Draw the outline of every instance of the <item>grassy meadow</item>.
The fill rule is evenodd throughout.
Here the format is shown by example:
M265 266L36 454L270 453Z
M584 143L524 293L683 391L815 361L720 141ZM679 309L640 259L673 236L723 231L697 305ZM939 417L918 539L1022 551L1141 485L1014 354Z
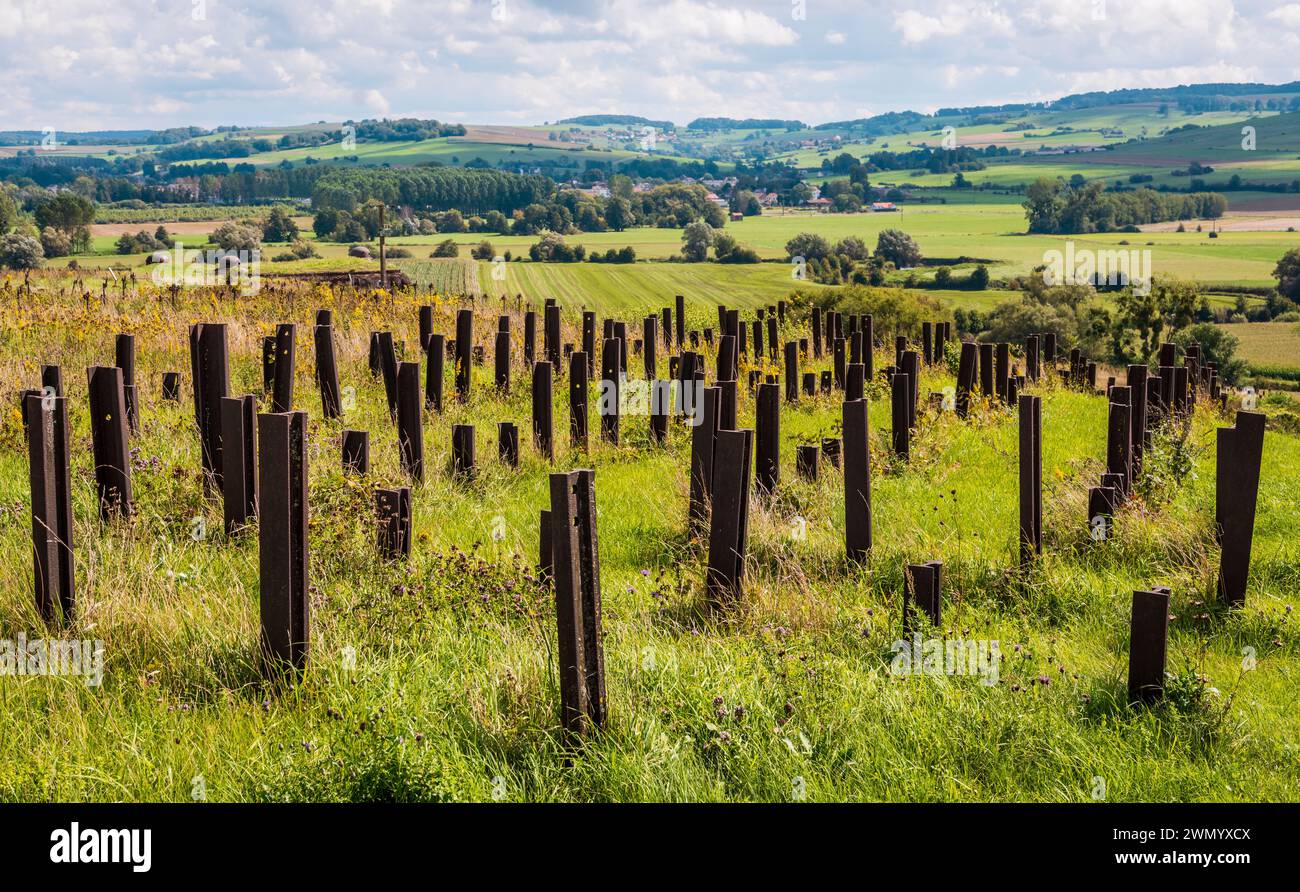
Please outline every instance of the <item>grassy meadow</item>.
M1027 234L1024 212L1017 199L1005 195L992 200L908 205L902 213L823 214L807 212L772 213L728 223L725 230L767 260L785 260L785 243L801 232L819 233L833 243L847 236L858 236L872 249L881 230L894 227L912 234L927 259L985 261L995 279L1023 275L1045 262L1047 251L1065 251L1066 241L1073 241L1077 250L1150 250L1152 272L1192 279L1206 285L1272 285L1275 262L1288 250L1300 243L1300 235L1283 231L1221 231L1216 238L1189 225L1186 232L1164 231L1063 236ZM590 251L633 246L639 260L665 260L681 251L680 229L640 227L618 232L579 233L565 238L571 244L582 244ZM436 244L450 237L466 254L471 246L487 239L499 253L527 257L528 248L537 241L537 236L460 233L389 238L388 245L409 249L415 258L426 258ZM75 257L79 267L123 267L142 266L146 255L118 255L112 252L121 227L115 226L112 233L94 237L95 254ZM315 241L322 258L346 264L349 245ZM220 221L188 224L196 232L180 236L187 246L197 247ZM299 270L295 264L280 265L266 262L281 249L268 245L264 250L265 272ZM750 276L765 280L769 274L730 266L723 273L747 281ZM575 275L622 277L625 273L589 263L594 271ZM511 274L525 280L550 273L518 272L513 265ZM308 217L298 220L309 240L312 236ZM156 228L143 222L130 228ZM703 271L701 278L712 278L716 274Z
M1044 557L1027 574L1017 570L1016 421L1013 412L982 402L965 423L946 413L922 413L909 465L890 456L888 395L877 382L869 390L875 551L864 567L844 562L842 475L825 465L815 484L795 478L794 445L840 434L838 397L804 398L781 409L781 484L773 497L752 499L746 596L725 612L705 607L703 547L685 536L689 428L673 424L666 448L651 445L646 417L624 417L623 444L570 448L564 380L557 382L555 468L529 447L529 397L517 339L511 393L493 392L490 364L474 368L473 398L424 415L427 479L413 488L415 545L409 566L380 562L375 553L374 489L403 482L382 386L366 369L368 332L389 329L415 359L417 307L433 297L298 286L232 302L202 290L184 291L174 306L148 286L88 302L58 295L66 280L42 273L28 298L0 290L0 551L0 629L46 636L32 605L27 461L16 391L38 384L41 362L62 365L71 414L78 614L61 636L103 640L106 672L99 688L75 678L0 678L0 800L228 800L735 801L838 800L1091 801L1099 788L1110 801L1294 800L1300 797L1300 636L1293 608L1300 585L1300 437L1268 432L1246 608L1230 614L1214 607L1214 429L1230 420L1201 405L1185 438L1158 436L1140 497L1121 512L1114 541L1092 542L1085 521L1086 490L1104 468L1106 400L1045 383L1029 390L1043 396ZM196 320L229 324L233 393L261 393L260 339L281 321L300 325L294 406L309 411L311 662L296 684L265 684L258 670L258 531L223 534L219 501L203 498L185 331ZM595 468L610 723L572 751L559 734L554 605L535 575L538 511L547 506L548 471ZM103 525L95 508L84 367L111 362L115 332L136 334L141 430L132 438L136 515ZM647 302L686 293L690 326L708 324L716 300L750 308L766 285L748 280L704 286L671 278L681 266L648 263L652 284L620 281L618 267L573 266L572 279L528 280L541 265L514 264L515 283L561 299L567 342L578 342L576 303L635 322ZM891 676L905 562L944 561L944 624L933 636L1000 642L999 679ZM1155 710L1126 705L1128 615L1133 588L1172 586L1168 698ZM309 327L315 308L334 309L341 384L356 396L341 422L321 419ZM476 424L480 475L468 484L446 474L452 423ZM370 430L372 473L361 479L341 475L338 442L343 427ZM496 460L495 422L520 424L522 467L509 471ZM476 314L476 342L487 345L499 311L491 303ZM182 402L161 400L162 371L182 371ZM954 384L948 368L923 373L921 397ZM435 331L452 332L455 303L436 298ZM753 395L741 384L740 426L753 426ZM790 317L781 339L806 335L805 319Z

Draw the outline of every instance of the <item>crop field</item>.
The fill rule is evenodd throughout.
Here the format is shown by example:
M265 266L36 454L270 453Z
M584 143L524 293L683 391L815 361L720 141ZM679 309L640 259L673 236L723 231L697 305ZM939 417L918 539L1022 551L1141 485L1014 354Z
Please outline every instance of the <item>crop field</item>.
M482 284L479 280L479 262L465 258L453 259L405 260L394 261L394 266L409 276L414 281L441 294L476 294L482 292Z
M550 297L570 306L597 306L638 319L662 306L666 295L691 293L694 307L711 308L721 304L752 309L783 299L794 287L803 285L814 290L821 286L792 280L790 265L767 263L744 265L698 264L652 262L625 265L578 263L503 263L504 280L494 278L491 262L480 262L478 280L485 294L524 295L525 299L539 304ZM711 323L701 320L702 324L716 327L716 313Z
M1223 326L1226 331L1238 339L1240 343L1238 354L1250 364L1292 369L1300 374L1300 324L1293 322L1270 322L1266 323L1236 323Z
M989 203L920 204L906 206L902 213L819 214L806 212L762 215L727 224L726 231L768 261L786 259L785 243L801 232L815 232L833 243L847 236L858 236L872 249L881 230L898 227L912 235L927 258L985 260L994 278L1023 275L1044 262L1048 251L1064 251L1067 242L1073 242L1077 250L1149 250L1152 271L1193 280L1208 285L1272 285L1275 263L1286 251L1300 243L1300 235L1278 229L1257 231L1248 227L1258 216L1227 215L1217 238L1209 238L1210 223L1199 233L1193 220L1181 234L1162 224L1138 234L1118 233L1065 236L1026 234L1024 212L1018 202L1000 201ZM680 229L638 227L620 232L579 233L565 238L571 244L581 244L589 251L632 246L639 261L664 260L681 252ZM501 236L489 233L459 233L390 238L388 245L410 249L415 258L427 258L436 244L450 237L466 255L470 247L487 239L498 254L525 257L536 236ZM81 267L131 267L143 264L145 255L115 255L116 235L95 235L96 254L75 258ZM347 245L314 240L305 217L298 221L323 258L348 263ZM739 281L776 283L782 276L774 270L744 270L733 270ZM511 263L511 277L550 276L555 274L527 271ZM192 224L199 237L221 224ZM154 226L143 222L124 226L131 231ZM263 252L268 258L279 251L272 245Z
M0 739L0 800L190 801L198 777L209 801L789 801L1092 801L1100 777L1110 801L1294 800L1300 790L1297 621L1300 437L1267 432L1246 606L1229 612L1215 604L1215 429L1232 421L1202 401L1185 429L1157 433L1135 498L1116 515L1113 538L1095 542L1085 518L1087 491L1106 464L1106 399L1048 379L1027 389L1042 399L1043 555L1028 569L1017 564L1017 415L994 400L977 397L968 419L927 407L925 395L954 385L950 367L924 367L919 380L922 407L907 461L891 449L887 386L875 379L867 385L874 544L865 563L845 561L845 476L824 461L816 481L795 474L794 446L842 435L840 393L780 405L779 482L774 493L751 496L744 593L719 607L705 593L707 542L686 533L690 427L671 420L665 445L652 442L646 416L624 415L620 444L602 442L595 423L585 452L570 444L566 378L556 381L554 464L531 445L530 395L513 307L512 388L503 395L491 384L496 308L478 310L472 337L489 350L465 400L455 399L448 362L444 411L423 410L424 480L404 471L382 384L366 367L369 332L390 331L414 360L419 305L432 305L433 331L453 336L456 303L438 295L279 285L238 301L189 288L171 305L146 282L89 302L60 296L66 273L37 274L23 300L0 285L0 397L14 408L18 390L39 384L41 362L61 365L69 414L77 606L64 635L103 641L102 684L64 676L2 686L5 714L41 718L14 722ZM307 411L307 579L311 607L309 661L292 684L263 678L259 649L259 522L225 533L220 496L205 495L187 352L189 323L226 323L232 394L252 393L264 412L260 341L281 322L299 325L292 408ZM554 593L537 575L538 510L548 507L548 473L576 467L594 468L608 720L574 748L561 732ZM132 517L99 518L84 368L112 361L116 332L134 334L140 427L131 437ZM925 635L1000 643L994 674L898 674L905 564L943 560L943 622ZM21 420L11 407L0 419L0 566L3 627L41 634L32 596L27 452ZM1131 591L1171 586L1167 695L1158 707L1129 706L1126 688ZM564 287L561 341L580 343L577 306L637 323L650 291L588 286L580 277ZM382 560L376 552L375 491L394 484L412 486L413 538L410 559ZM322 418L310 332L316 309L332 309L340 382L350 396L339 419ZM712 301L752 307L753 287L687 287L687 327L715 318ZM478 473L467 480L448 471L452 424L476 425ZM370 431L369 473L344 474L338 443L345 428ZM497 422L519 423L521 466L502 465L494 447ZM650 263L660 305L671 303L676 265ZM806 310L792 306L780 339L808 336ZM755 394L741 381L738 427L755 427ZM163 371L181 370L181 401L164 401L158 385ZM745 361L739 370L781 373L774 363ZM713 379L715 349L704 347L704 365Z

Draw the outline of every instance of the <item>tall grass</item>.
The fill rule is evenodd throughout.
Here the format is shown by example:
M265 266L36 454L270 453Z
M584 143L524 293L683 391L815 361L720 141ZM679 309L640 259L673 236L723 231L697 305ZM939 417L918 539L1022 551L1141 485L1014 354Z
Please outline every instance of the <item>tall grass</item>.
M673 424L666 449L650 445L647 418L625 418L622 446L593 443L586 456L569 449L565 384L556 384L557 469L596 468L609 709L609 727L570 752L559 732L553 601L532 570L549 468L529 446L527 378L517 363L510 395L492 392L490 339L500 305L479 308L476 341L489 345L487 366L474 368L474 398L425 417L427 481L414 490L415 545L409 566L376 558L373 489L402 480L382 386L365 368L368 331L390 328L415 356L417 299L296 287L234 302L206 292L185 292L175 304L154 291L84 300L69 278L35 277L32 295L0 288L0 579L0 637L52 635L105 642L105 679L98 689L75 677L0 677L0 800L790 800L1090 800L1102 787L1110 800L1293 800L1300 789L1297 628L1291 609L1300 586L1300 440L1268 433L1247 608L1231 615L1214 607L1213 429L1226 421L1201 407L1187 439L1191 472L1150 491L1122 513L1112 542L1089 539L1084 500L1104 461L1105 400L1043 384L1045 556L1029 573L1016 568L1016 421L1011 411L981 403L968 421L924 414L908 466L888 455L888 396L871 392L875 551L866 567L844 562L842 476L825 465L816 484L794 479L793 445L839 434L839 402L827 396L782 406L782 483L775 497L753 500L746 596L726 614L704 608L702 547L685 539L688 428ZM269 685L258 674L257 529L223 535L220 504L203 498L188 381L185 326L197 320L229 323L233 393L260 392L260 337L287 320L300 323L295 405L310 412L312 662L296 684ZM79 613L65 631L45 632L33 609L26 457L15 392L38 383L40 362L62 364L71 408ZM115 332L137 334L142 430L133 438L137 517L103 526L95 513L84 367L111 362ZM997 686L968 677L894 677L888 670L900 624L904 564L935 558L945 564L943 637L998 640L1003 657ZM1166 704L1151 710L1126 705L1127 626L1131 590L1161 584L1174 588ZM320 419L309 328L316 307L334 308L343 386L355 388L356 406L340 424ZM444 473L453 422L477 424L480 476L460 485ZM371 431L372 475L362 480L342 476L337 442L343 426ZM524 456L518 471L495 460L495 421L519 422ZM161 371L184 371L181 404L160 400ZM921 394L952 384L950 374L925 372ZM711 324L712 308L693 301L691 327ZM437 330L451 334L453 306L437 307ZM741 425L753 425L753 397L742 387ZM1162 481L1177 469L1154 457L1150 475ZM207 538L193 540L193 517L205 517ZM568 317L564 341L581 341ZM792 320L782 339L805 334ZM523 323L511 309L518 346Z

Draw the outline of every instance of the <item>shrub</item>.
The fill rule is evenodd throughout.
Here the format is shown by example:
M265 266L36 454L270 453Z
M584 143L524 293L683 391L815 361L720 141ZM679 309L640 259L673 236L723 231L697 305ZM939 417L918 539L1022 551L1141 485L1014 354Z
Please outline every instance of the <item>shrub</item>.
M723 257L719 258L719 262L730 264L739 264L760 263L760 258L756 250L748 246L740 245L733 249Z
M228 222L216 230L211 237L212 242L225 251L234 252L243 251L251 253L259 249L262 238L262 231L260 227L255 225L246 223Z
M446 258L457 257L459 254L459 248L456 242L451 239L446 239L438 244L430 256L433 258Z
M268 217L262 224L262 239L268 242L291 242L299 237L299 227L282 207L274 207Z
M72 252L72 242L70 237L59 230L47 226L40 232L40 241L44 255L48 258L66 256Z
M16 233L11 233L0 237L0 266L18 270L38 268L43 264L45 254L40 241L30 236Z
M875 254L887 262L892 262L897 268L914 267L919 265L923 259L920 249L910 235L898 229L886 229L879 232Z
M803 257L807 261L824 258L832 253L830 243L823 237L813 233L804 232L797 234L786 243L787 259L792 260L798 257Z

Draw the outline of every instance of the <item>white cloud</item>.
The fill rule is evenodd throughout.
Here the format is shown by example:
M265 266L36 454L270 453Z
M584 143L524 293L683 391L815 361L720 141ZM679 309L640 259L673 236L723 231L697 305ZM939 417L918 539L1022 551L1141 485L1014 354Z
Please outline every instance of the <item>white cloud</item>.
M1105 19L1093 20L1090 0L815 0L799 20L786 0L504 0L505 20L493 18L493 0L207 0L207 20L191 20L188 1L179 0L180 13L166 10L173 0L0 0L0 129L58 126L60 131L218 124L278 124L384 115L413 115L477 123L530 123L597 111L688 121L695 117L722 115L796 118L815 123L895 110L1038 100L1085 90L1214 81L1289 81L1300 77L1300 0L1107 0Z
M904 43L911 44L922 43L937 37L953 37L975 30L982 32L982 37L1009 33L1012 27L1011 19L999 5L984 3L948 3L930 15L914 9L906 9L895 13L893 27L901 33Z
M1267 18L1281 22L1283 26L1290 28L1295 28L1300 29L1300 4L1292 3L1277 8L1271 11L1267 14Z

